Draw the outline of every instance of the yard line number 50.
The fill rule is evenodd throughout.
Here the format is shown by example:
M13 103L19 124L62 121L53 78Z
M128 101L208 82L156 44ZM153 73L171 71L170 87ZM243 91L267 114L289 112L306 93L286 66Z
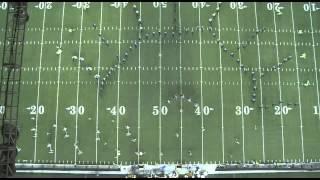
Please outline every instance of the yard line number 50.
M153 2L153 7L156 8L160 8L158 7L165 8L167 7L167 2Z
M153 106L152 114L155 116L160 114L158 113L161 113L161 115L167 115L168 111L168 110L167 106L161 106L161 108L158 107L160 106Z

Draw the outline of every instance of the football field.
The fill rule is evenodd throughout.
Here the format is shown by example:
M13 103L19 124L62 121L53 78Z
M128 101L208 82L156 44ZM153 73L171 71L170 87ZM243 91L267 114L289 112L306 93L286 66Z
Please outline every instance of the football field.
M224 2L190 3L182 2L152 3L140 2L128 3L94 2L88 3L64 2L34 2L28 4L29 19L26 30L20 92L19 118L18 163L87 164L111 164L210 163L220 164L239 162L248 163L255 161L262 163L285 162L320 162L320 96L319 92L320 56L319 46L320 32L320 3L310 3ZM1 3L0 17L1 27L1 39L0 50L2 55L6 12L6 3Z

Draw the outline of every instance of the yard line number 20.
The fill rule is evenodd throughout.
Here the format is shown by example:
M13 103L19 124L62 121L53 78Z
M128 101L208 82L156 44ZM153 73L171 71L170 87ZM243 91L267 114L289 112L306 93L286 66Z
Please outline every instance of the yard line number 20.
M30 105L32 106L25 108L30 111L30 115L34 115L39 114L41 115L44 114L44 106L43 105L39 105L38 107L35 105Z
M52 2L39 2L38 5L34 6L37 8L42 9L40 10L45 9L52 9Z

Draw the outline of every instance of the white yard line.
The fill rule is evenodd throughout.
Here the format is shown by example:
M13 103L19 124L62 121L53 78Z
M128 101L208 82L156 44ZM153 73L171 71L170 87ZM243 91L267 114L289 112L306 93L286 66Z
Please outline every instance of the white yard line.
M138 138L138 144L137 142L138 148L138 152L140 152L140 128L141 112L141 42L139 41L138 53L139 61L138 74L139 72L139 78L138 95L138 130L137 134ZM139 5L140 9L140 18L142 18L141 14L142 10L142 5L140 1ZM141 30L139 29L139 34L139 38L141 38ZM138 164L140 164L140 156L138 156ZM141 27L143 26L139 25L139 28Z
M198 8L199 12L199 17L198 15L199 23L199 48L200 54L199 52L200 66L200 76L201 92L200 91L201 97L201 110L200 108L201 114L201 147L201 162L203 165L204 161L204 131L203 114L203 84L202 65L202 43L201 26L201 9L200 7Z
M179 30L180 34L179 41L179 62L180 68L179 66L180 86L180 96L183 93L182 88L183 84L182 83L182 47L181 42L182 40L181 35L182 37L181 20L181 4L179 1ZM182 98L180 98L180 161L182 164L183 150L183 116L183 105Z
M264 115L263 98L263 92L262 87L261 76L260 77L260 82L259 80L260 90L260 106L262 107L261 110L261 118L262 136L262 142L263 158L263 162L265 162L265 145L264 128ZM259 75L261 75L261 64L260 49L260 42L259 35L258 33L256 37L257 43L258 58L259 68ZM254 2L255 8L255 16L256 30L259 30L258 25L258 19L256 7L256 2Z
M221 48L219 48L219 53L220 75L220 84L221 102L221 124L222 142L222 160L223 164L225 160L224 157L225 159L224 139L224 115L223 94L223 74L222 59ZM218 13L218 39L221 39L221 34L220 17L220 13ZM218 3L217 4L218 6Z
M38 78L37 95L36 113L35 124L35 131L34 148L34 162L36 161L37 157L37 146L38 128L38 116L39 98L40 90L41 72L42 62L43 48L44 30L45 22L46 12L46 8L44 8L43 13L42 31L41 35L41 39L40 56L39 65Z
M282 158L284 162L285 160L285 155L284 136L284 130L283 121L282 104L282 97L281 80L280 71L278 68L278 81L280 104L280 111L281 123L282 139ZM279 65L279 52L278 45L277 28L275 15L275 11L273 7L274 26L275 39L276 51L277 62ZM274 3L273 4L274 6Z
M119 20L119 31L118 48L118 58L119 56L118 63L118 69L117 90L117 110L116 108L117 116L117 125L116 129L117 133L116 137L117 135L116 154L116 160L118 165L119 163L119 157L118 153L119 147L119 107L120 89L120 71L121 69L119 67L120 67L121 53L121 35L122 17L122 5L120 5L119 12L120 19Z
M160 78L159 83L159 160L161 165L162 159L162 155L161 157L162 151L161 143L162 144L161 138L162 134L161 130L162 112L161 114L162 104L161 100L162 94L161 90L162 78L162 69L161 71L162 65L162 37L161 32L162 34L161 27L162 29L161 20L161 4L159 7L159 24L160 30L159 28L160 33L159 38L159 74Z
M75 135L75 139L74 156L74 164L78 163L77 162L77 148L76 148L78 145L78 115L79 97L79 93L80 75L80 60L78 62L77 82L77 86L76 97L77 97L76 102L76 119L75 130L76 128ZM83 8L81 8L81 20L80 33L79 48L78 59L80 59L81 52L82 39L83 17Z
M317 62L315 46L314 34L313 21L311 9L311 3L309 2L310 11L309 12L310 24L311 28L312 42L313 53L314 63L315 75L316 81L317 97L317 104L318 108L320 104L319 99L319 92L318 77L317 66ZM320 121L320 113L318 115Z
M240 88L241 96L242 112L244 107L243 99L243 95L242 74L241 67L240 67L242 63L241 48L240 32L239 23L239 18L238 7L236 7L237 23L238 45L240 47L238 51L239 55L240 64L239 65L240 71L239 69L240 79ZM242 127L242 147L243 159L243 163L245 163L245 147L244 149L245 144L244 127L244 118L243 113L241 113Z
M61 60L62 54L59 54L58 71L57 88L56 104L55 121L55 137L54 154L54 162L56 162L57 152L57 140L58 122L58 117L59 103L59 99L60 81L60 76L61 64ZM62 48L63 34L64 18L65 2L63 2L62 17L61 27L60 40L60 46L58 47Z
M98 142L97 138L100 137L97 132L99 127L99 98L100 80L97 80L96 99L96 137L95 142L96 142L95 146L96 150L95 156L96 164L98 161ZM100 69L101 51L101 37L99 37L98 55L98 75L100 75ZM99 28L100 28L99 32L100 34L102 33L102 29L103 9L103 2L101 2L100 15L100 24Z
M302 162L304 162L304 149L303 132L303 127L302 110L301 98L300 85L299 67L298 60L298 56L296 43L294 43L295 54L296 64L296 72L298 84L297 88L298 88L299 105L299 109L300 125L301 142L302 158ZM292 5L292 1L290 4L291 10L292 23L293 35L294 42L296 42L295 25L294 18L294 14Z

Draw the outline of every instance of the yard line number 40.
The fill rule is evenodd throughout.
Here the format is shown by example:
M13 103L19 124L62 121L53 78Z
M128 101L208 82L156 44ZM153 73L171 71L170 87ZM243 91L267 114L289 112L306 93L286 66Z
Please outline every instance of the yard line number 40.
M111 115L116 116L118 112L120 116L121 114L121 116L125 115L126 111L126 107L121 105L121 107L120 105L118 109L117 106L114 106L110 108L111 107L107 107L106 110L110 112Z
M115 2L109 5L115 8L121 8L119 7L123 8L127 7L128 3L129 2ZM153 2L153 7L155 8L160 8L158 7L165 8L167 7L167 2Z
M210 112L214 110L214 108L208 106L204 106L202 111L205 116L207 116L211 113ZM195 113L196 115L200 116L201 114L201 108L199 105L197 108L196 106Z

